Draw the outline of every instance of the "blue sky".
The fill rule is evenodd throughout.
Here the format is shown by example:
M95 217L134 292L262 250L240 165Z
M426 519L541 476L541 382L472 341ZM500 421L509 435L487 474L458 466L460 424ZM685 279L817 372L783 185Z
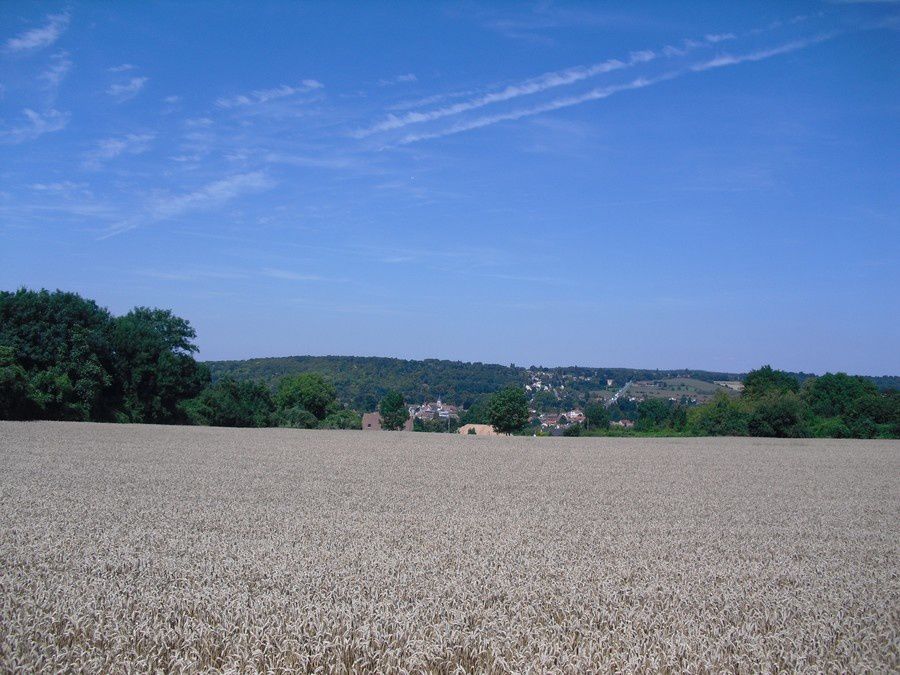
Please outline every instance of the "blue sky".
M348 354L446 358L506 363L746 370L765 363L792 370L900 374L900 154L900 3L771 2L767 3L180 3L0 3L0 288L45 287L79 291L119 314L138 304L171 308L197 328L201 357L211 359L298 354Z

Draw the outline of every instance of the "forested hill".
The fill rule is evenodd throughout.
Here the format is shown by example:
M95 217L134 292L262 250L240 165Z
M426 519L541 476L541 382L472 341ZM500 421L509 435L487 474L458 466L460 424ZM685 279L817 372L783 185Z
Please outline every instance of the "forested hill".
M239 380L253 380L273 384L279 377L306 372L318 372L334 382L340 400L358 410L373 410L387 391L393 389L401 392L410 401L442 399L446 402L467 407L476 399L511 384L526 385L539 372L544 383L554 386L564 385L572 394L573 403L592 391L605 388L607 378L619 386L630 380L654 380L675 377L688 377L708 381L742 379L745 374L684 369L676 370L570 367L545 368L541 366L525 367L434 359L414 360L380 357L326 356L293 356L242 360L206 362L214 381L226 376ZM900 388L900 376L867 377L881 389ZM804 373L790 373L801 382L812 375Z
M240 380L256 380L271 384L280 377L305 372L317 372L329 378L334 384L341 400L359 410L372 410L388 390L398 390L410 401L442 399L446 402L467 407L476 399L511 384L523 385L529 383L533 375L540 373L545 384L564 385L577 398L593 390L604 389L608 378L620 386L629 380L658 379L687 376L708 381L741 378L740 374L689 370L655 370L571 367L545 368L539 366L531 368L434 359L416 360L375 357L329 356L295 356L232 361L206 361L214 381L225 376Z

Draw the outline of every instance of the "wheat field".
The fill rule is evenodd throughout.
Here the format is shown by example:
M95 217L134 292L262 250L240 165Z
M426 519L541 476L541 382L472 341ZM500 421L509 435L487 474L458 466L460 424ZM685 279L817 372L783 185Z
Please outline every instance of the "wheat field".
M900 443L888 441L781 441L769 439L540 439L411 433L262 430L51 423L0 423L0 672L144 672L148 671L303 672L780 672L896 671L900 666Z

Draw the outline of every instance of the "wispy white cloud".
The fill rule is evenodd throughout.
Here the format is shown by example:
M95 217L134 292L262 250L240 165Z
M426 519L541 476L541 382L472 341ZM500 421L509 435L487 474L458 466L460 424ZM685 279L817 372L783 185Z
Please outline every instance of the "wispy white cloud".
M46 85L51 90L57 89L70 71L73 65L72 61L68 57L68 52L59 52L53 56L49 65L45 70L40 73L39 77Z
M637 78L627 83L597 88L583 94L556 99L546 103L530 107L517 109L496 115L484 116L432 132L406 135L398 141L397 145L405 145L425 140L443 137L481 128L502 122L515 120L554 111L592 101L604 99L620 92L640 89L680 77L690 72L700 72L715 68L762 60L801 49L834 37L838 33L829 33L801 40L797 40L767 49L739 55L723 55L676 70L671 71L649 78Z
M99 169L105 162L125 154L140 154L146 151L155 137L155 134L150 133L146 134L127 134L123 136L103 139L99 141L96 148L85 155L83 166L89 169Z
M648 51L633 53L627 61L612 59L589 66L581 66L545 74L518 84L508 86L502 90L486 94L448 106L424 112L413 111L402 115L390 115L384 120L368 128L360 130L353 135L363 137L376 133L398 129L414 124L418 124L456 115L496 103L508 101L523 96L538 93L553 88L569 85L596 75L622 69L638 63L644 63L655 58L655 53Z
M440 93L417 99L398 102L387 107L388 110L404 110L423 107L437 103L444 100L472 96L480 92L476 90L470 89L451 92Z
M198 269L193 269L173 271L168 271L149 269L135 271L138 275L164 281L196 281L205 279L220 280L244 279L251 275L244 272L228 270Z
M68 26L71 16L67 13L47 15L47 25L29 30L8 40L5 45L5 50L9 52L18 52L35 50L47 47L56 42Z
M67 181L60 181L62 182L40 183L36 183L29 186L32 190L44 192L71 192L77 190L81 190L87 188L87 183Z
M720 67L734 65L746 62L752 62L764 60L775 56L788 53L802 49L808 46L828 40L834 37L838 33L833 33L822 34L814 37L797 40L774 47L740 55L722 54L710 60L690 66L692 71L699 72Z
M148 77L132 77L128 82L122 83L111 84L105 92L121 103L131 99L138 95L147 83Z
M155 199L137 216L115 224L98 238L104 239L124 233L146 224L178 217L187 213L215 209L241 196L265 190L273 186L275 182L263 172L258 171L234 175L205 184L192 192Z
M160 218L177 216L192 210L220 205L244 194L255 192L271 187L274 183L265 173L258 171L234 175L208 184L193 192L160 201L153 207L153 214Z
M216 105L221 108L230 108L262 104L272 100L278 99L323 88L322 82L312 79L307 79L297 86L283 85L275 88L258 90L245 94L228 97L222 97L216 100Z
M211 118L207 117L199 117L197 118L191 118L187 119L184 123L186 127L191 128L207 128L213 126L214 122Z
M265 161L272 164L281 164L291 166L315 168L338 169L345 169L361 166L361 160L353 157L340 155L322 156L305 155L274 153L267 153L264 158Z
M70 117L69 113L51 109L42 113L26 108L23 112L25 123L13 128L0 131L0 142L15 144L35 139L44 134L59 131L66 127Z
M615 58L587 66L578 66L563 70L550 72L514 85L510 85L501 90L480 95L465 101L427 111L413 111L400 115L390 114L382 121L353 133L354 137L361 138L377 133L400 129L410 125L423 123L461 114L472 110L561 87L568 86L596 76L645 64L662 56L669 57L682 56L699 47L712 45L735 37L732 33L707 35L701 40L684 40L681 47L666 46L662 51L644 50L632 52L624 59Z
M316 282L327 281L333 282L345 280L328 278L316 275L301 273L289 270L270 268L265 268L261 271L262 275L272 278L291 281L299 281Z
M127 101L137 96L144 87L149 78L147 77L134 77L125 83L114 83L107 89L107 93L114 98L121 102Z
M115 73L119 73L128 71L132 70L136 67L130 63L126 63L118 66L111 67L107 69L109 73L110 72Z
M400 84L417 82L417 78L415 74L411 73L396 76L392 78L382 79L378 80L378 85L383 87L386 86L390 86Z
M643 88L668 79L672 79L678 75L678 70L651 79L645 78L638 78L627 83L594 89L586 93L575 96L561 98L542 104L525 108L516 109L505 113L481 117L433 132L410 134L400 139L399 146L422 141L452 135L493 125L501 122L514 120L545 113L581 104L585 102L603 99L619 92Z

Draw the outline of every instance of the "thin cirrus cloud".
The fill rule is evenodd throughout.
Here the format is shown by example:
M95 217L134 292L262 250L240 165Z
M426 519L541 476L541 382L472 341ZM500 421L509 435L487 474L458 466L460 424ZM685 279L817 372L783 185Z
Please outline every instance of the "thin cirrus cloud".
M413 83L417 82L418 79L416 75L412 73L407 73L392 78L382 79L378 80L378 85L383 87L400 84Z
M671 71L649 78L637 78L628 83L597 88L583 94L556 99L546 103L489 116L485 116L432 132L405 135L396 144L405 145L431 139L439 138L486 127L502 122L520 119L578 105L586 102L604 99L621 92L640 89L677 78L692 72L701 72L716 68L763 60L802 49L809 46L831 39L839 33L834 32L789 42L774 47L736 55L726 54L679 69Z
M222 97L216 100L216 105L221 108L231 108L263 104L269 101L304 93L323 88L323 83L313 79L305 79L299 86L283 85L269 89L256 90L246 94L237 95L230 97Z
M36 50L48 47L56 42L67 28L70 20L69 13L62 13L48 15L46 25L26 31L6 41L5 48L6 52L23 52Z
M69 120L69 113L63 112L53 109L49 109L42 113L26 108L22 112L25 119L24 123L6 130L0 130L0 143L15 144L35 139L44 134L59 131L65 128Z
M698 72L715 68L762 60L801 49L830 39L836 36L838 32L831 32L808 38L797 40L774 47L742 55L724 54L705 62L692 66L691 70Z
M100 168L104 163L125 154L140 154L146 151L155 137L155 134L127 134L120 137L107 138L98 142L97 147L86 155L82 164L86 168L95 170Z
M424 123L447 117L454 116L476 109L553 89L570 85L596 76L645 64L662 56L669 57L685 55L694 49L734 39L735 35L731 33L705 35L702 41L685 39L680 47L667 46L660 52L649 50L634 51L625 59L615 58L587 66L578 66L558 71L550 72L514 85L451 105L424 112L414 111L400 115L390 114L384 120L369 127L356 131L352 135L360 139L377 133L400 129L410 125Z
M255 193L272 187L276 183L263 171L255 171L231 176L208 183L189 193L156 199L147 206L140 215L113 225L97 238L106 239L148 224L178 217L190 213L216 209L229 202L244 195Z
M301 273L288 270L272 268L265 268L260 272L265 276L271 278L289 281L316 282L334 282L345 281L342 279L337 279L324 277L317 275Z
M144 87L149 78L147 77L133 77L128 82L122 83L115 83L109 86L106 91L111 96L121 102L127 101L137 96Z
M48 89L52 90L58 88L61 83L72 69L73 64L67 52L59 52L53 56L51 62L47 68L39 74L39 78L44 82Z

